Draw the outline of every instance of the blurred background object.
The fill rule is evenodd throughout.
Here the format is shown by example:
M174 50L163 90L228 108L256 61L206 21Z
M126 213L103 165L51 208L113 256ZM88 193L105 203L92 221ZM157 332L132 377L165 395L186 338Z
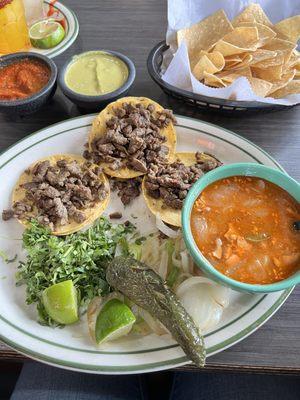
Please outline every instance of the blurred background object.
M27 22L26 22L24 5L22 0L0 0L0 54L4 54L11 53L21 50L27 50L30 46L30 42L28 32Z
M27 23L29 26L35 22L44 18L45 14L43 6L43 0L23 0L24 5L25 9L25 14Z

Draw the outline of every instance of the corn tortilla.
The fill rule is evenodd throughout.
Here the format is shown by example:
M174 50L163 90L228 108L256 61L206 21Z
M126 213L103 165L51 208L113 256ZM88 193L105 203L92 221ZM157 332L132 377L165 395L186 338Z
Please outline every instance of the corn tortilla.
M60 227L58 227L51 233L54 235L67 235L78 231L92 223L101 215L107 206L109 202L110 194L110 189L108 180L104 174L100 174L99 177L104 183L107 190L107 196L104 200L96 202L95 206L81 211L85 214L86 220L81 223L78 223L74 221ZM77 155L65 154L59 155L53 155L36 161L29 167L30 171L38 162L49 161L51 165L55 165L57 161L61 160L65 160L69 162L76 161L81 165L87 161L81 156ZM25 196L26 190L20 186L23 184L30 182L32 177L31 173L28 174L24 171L19 178L14 188L12 195L12 203L17 202L23 200ZM37 210L35 206L33 211L27 214L29 218L35 218L37 215ZM28 225L28 220L22 219L18 219L19 222L25 226Z
M146 203L150 211L156 216L166 223L177 227L181 227L181 210L175 209L164 205L162 199L156 199L149 196L145 187L145 182L146 176L145 176L142 183L142 192ZM184 165L189 166L193 165L197 162L196 157L196 153L188 152L178 152L180 153L175 153L174 157L173 162L177 161L181 161ZM213 158L207 154L202 153L203 158Z
M146 107L152 103L155 107L156 112L162 111L163 107L149 98L141 97L125 97L111 103L103 110L98 115L93 122L91 131L90 132L88 140L89 144L89 148L91 151L91 145L94 140L104 135L107 129L106 123L114 114L114 109L121 107L124 102L126 102L134 105L140 103ZM124 179L134 178L145 174L141 172L127 167L116 170L112 170L109 165L109 163L100 163L101 166L106 174L113 177ZM172 121L168 126L161 129L160 130L161 135L166 137L167 141L163 144L168 147L169 151L167 156L167 160L171 159L174 155L176 143L176 133Z

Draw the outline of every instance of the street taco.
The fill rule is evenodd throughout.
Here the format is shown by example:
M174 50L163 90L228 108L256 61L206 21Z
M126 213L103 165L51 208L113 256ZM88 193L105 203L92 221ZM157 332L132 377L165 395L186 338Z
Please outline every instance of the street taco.
M94 120L88 141L88 149L83 155L102 167L105 173L113 177L124 179L132 178L143 175L147 172L150 163L158 160L163 161L169 160L174 156L176 141L176 134L173 124L175 120L171 111L166 110L157 103L145 97L125 97L114 102L108 105Z
M152 213L166 223L177 227L181 227L181 211L185 197L193 184L205 173L221 165L221 162L214 157L208 154L199 152L195 153L182 152L175 154L174 159L170 164L157 164L151 165L148 174L144 177L142 185L142 190L145 201L148 207Z
M73 233L83 228L91 223L101 215L108 204L110 195L109 182L99 167L88 162L83 157L76 155L66 155L62 154L46 157L34 163L22 173L12 193L12 209L4 210L2 216L5 221L14 216L26 227L30 219L35 219L41 224L49 227L54 235L65 235Z

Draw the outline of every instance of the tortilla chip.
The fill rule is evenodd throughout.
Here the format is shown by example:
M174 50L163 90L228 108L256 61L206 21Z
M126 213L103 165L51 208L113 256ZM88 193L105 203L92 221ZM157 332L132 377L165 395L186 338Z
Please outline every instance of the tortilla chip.
M156 216L160 218L164 222L177 227L181 227L181 210L177 210L170 207L164 205L162 200L153 198L149 196L145 187L145 176L142 183L142 192L146 203L150 211ZM196 163L195 153L185 152L181 152L176 154L175 152L173 162L177 160L180 161L187 166L190 166ZM214 158L207 154L203 153L202 154L203 159L209 159Z
M276 37L276 32L269 27L265 25L255 22L241 22L238 27L256 27L258 31L259 43L259 47L263 46L271 40Z
M296 46L293 42L281 39L275 38L274 38L261 48L268 50L275 51L280 51L283 53L284 57L284 63L287 63L296 47Z
M245 48L251 48L256 45L259 39L258 33L258 29L255 27L237 27L232 31L225 35L222 39L224 41L232 44L238 47Z
M272 67L283 65L285 61L285 54L281 51L280 50L276 52L274 51L266 50L262 49L258 49L253 55L253 62L251 62L251 66L258 68L265 69ZM259 51L266 52L267 52L274 55L272 57L268 56L268 58L262 59L259 60L259 54L258 57L258 61L255 62L255 53Z
M122 103L127 102L127 103L136 104L140 103L146 107L152 103L155 107L155 111L162 111L164 108L152 100L144 97L125 97L111 103L103 110L102 110L94 120L91 129L88 140L90 151L91 149L91 145L94 140L104 135L107 129L106 126L106 121L110 119L114 114L113 110L116 108L121 107ZM118 170L112 170L109 165L109 163L100 163L101 166L106 174L110 176L122 179L128 179L143 175L144 173L125 167ZM166 136L166 142L163 144L168 147L169 151L167 158L168 159L173 157L175 151L176 141L176 135L175 128L171 122L167 127L162 128L160 131L161 135Z
M300 57L299 53L295 50L294 50L288 63L287 66L289 68L295 67L296 69L300 68Z
M216 51L211 52L209 53L202 51L201 54L207 53L206 54L210 61L214 64L217 69L218 67L218 71L220 71L224 68L225 62L225 60L222 54Z
M225 63L228 62L239 62L241 61L243 56L245 55L241 54L239 55L233 55L227 56L223 59L225 59Z
M273 82L277 80L280 80L283 73L283 70L282 65L276 65L278 66L274 66L267 68L262 69L260 68L252 67L253 76L260 79L268 81Z
M232 31L233 28L224 11L220 10L215 13L193 25L187 28L182 29L177 32L177 37L178 47L182 42L183 40L187 43L188 52L192 67L193 68L197 61L197 58L201 50L207 50L211 48L214 44L228 33Z
M192 72L195 77L199 80L201 81L203 78L203 73L206 72L213 74L219 70L214 66L214 65L208 58L206 55L203 55L199 60L195 66Z
M214 50L218 51L222 53L224 57L228 56L228 55L245 53L247 52L256 50L257 47L253 46L252 48L245 48L239 47L224 41L222 40L218 42L214 48Z
M274 25L274 29L286 37L292 42L297 43L300 37L300 15L297 15L283 20Z
M276 81L272 82L272 87L270 90L268 94L268 96L272 97L272 94L278 90L284 88L287 84L293 80L295 76L296 70L291 70L287 72L283 74L282 74L281 78Z
M193 70L193 74L198 80L202 80L204 71L213 74L216 72L220 71L224 68L225 62L224 58L222 54L218 52L207 53L202 51L200 55L200 58Z
M262 63L267 60L271 60L275 58L277 56L277 52L263 49L257 49L256 51L251 54L252 55L252 59L250 63L251 65L255 65L259 63ZM283 57L282 59L282 64L283 62Z
M218 78L216 75L205 72L204 73L204 81L205 85L214 87L219 88L226 87L227 85L221 80L223 79Z
M89 225L95 221L103 212L106 208L109 202L110 196L110 188L108 180L106 176L103 173L99 174L99 178L105 185L107 189L107 197L102 201L97 201L94 207L84 210L80 210L84 213L86 220L81 223L78 223L74 221L70 222L70 223L57 228L51 233L54 235L67 235L78 231ZM24 199L26 190L20 186L27 182L31 182L32 175L25 172L23 172L19 178L14 188L12 195L12 201L13 203ZM82 164L86 162L84 158L78 155L62 154L60 155L55 155L44 158L34 162L30 167L30 169L39 162L48 160L52 166L54 164L60 160L66 160L69 162L76 160L78 163ZM37 210L35 207L32 212L28 213L28 217L35 218L37 215ZM25 226L28 226L28 221L24 219L18 219L19 222Z
M284 98L289 95L296 94L300 94L300 80L292 80L285 86L284 87L273 92L271 95L274 98Z
M237 27L231 32L226 35L220 40L219 40L214 47L214 51L219 51L224 57L227 56L234 55L256 50L258 46L259 42L258 31L256 27Z
M238 55L235 55L229 56L225 58L225 66L223 70L225 71L226 70L230 71L236 69L238 69L249 66L251 63L253 57L252 54L248 53L244 53L237 56ZM237 61L234 61L234 58L230 62L230 57L239 57Z
M265 97L268 93L269 91L272 87L272 83L269 82L258 78L250 77L248 79L252 89L255 94L261 97Z
M243 54L239 55L232 55L224 57L225 63L226 64L232 62L232 63L235 62L241 62L243 55Z
M251 4L232 20L232 25L235 27L239 26L241 23L246 22L254 22L262 24L267 26L272 27L272 23L271 22L264 12L262 8L259 4Z
M229 84L233 83L236 79L243 76L251 79L252 75L250 67L245 67L243 68L237 69L230 71L224 71L218 74L216 74L217 77L221 79L223 83Z
M240 67L241 63L239 62L228 62L227 64L226 62L224 69L222 70L227 71L229 71L234 68L236 67Z
M241 63L242 59L242 54L238 55L233 55L225 57L224 56L225 63L224 70L229 69Z

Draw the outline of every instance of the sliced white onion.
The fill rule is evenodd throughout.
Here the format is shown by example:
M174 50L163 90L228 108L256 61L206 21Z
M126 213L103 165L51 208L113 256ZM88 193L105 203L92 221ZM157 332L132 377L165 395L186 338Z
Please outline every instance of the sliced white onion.
M167 280L166 279L168 272L168 255L167 251L164 251L161 255L161 259L159 264L158 273L163 280Z
M176 294L180 297L186 290L191 288L194 284L195 285L202 283L205 283L210 285L214 285L215 283L215 282L206 277L202 276L194 276L184 281L177 289Z
M206 331L216 325L220 320L223 310L229 303L229 289L224 287L205 277L199 276L194 276L187 279L178 286L176 293L182 304L194 320L197 326L202 330Z
M158 335L163 335L169 333L167 329L157 320L151 316L151 314L147 311L141 308L139 308L139 314L145 321L153 332Z
M182 264L182 263L181 259L176 258L176 253L178 252L174 251L172 254L171 261L172 259L172 264L178 268L181 268Z
M123 254L123 250L121 245L119 244L117 244L115 251L115 257L121 256Z
M192 268L193 266L190 258L188 252L187 254L187 250L183 251L180 252L180 253L182 265L182 270L186 273L190 273L192 272Z
M157 216L156 217L156 225L157 229L167 236L171 238L177 238L181 233L180 229L176 230L174 230L169 227Z
M97 317L100 310L103 299L102 297L95 297L95 298L91 300L88 306L87 311L87 319L89 332L90 336L95 343L95 329Z

